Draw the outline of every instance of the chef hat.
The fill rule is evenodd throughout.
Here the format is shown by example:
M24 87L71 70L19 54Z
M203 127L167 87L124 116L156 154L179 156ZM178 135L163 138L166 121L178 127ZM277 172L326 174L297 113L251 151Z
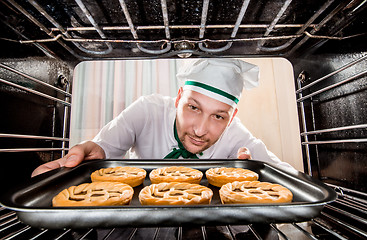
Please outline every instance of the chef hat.
M178 70L177 77L184 89L192 90L203 94L232 106L236 107L241 95L243 88L250 89L258 86L259 70L258 66L246 62L238 59L220 59L198 59L193 61Z

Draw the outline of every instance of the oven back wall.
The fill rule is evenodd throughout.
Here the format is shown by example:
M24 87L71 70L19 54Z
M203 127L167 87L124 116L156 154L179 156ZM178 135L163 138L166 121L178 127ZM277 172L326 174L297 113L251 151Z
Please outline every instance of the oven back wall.
M3 136L6 134L12 135L33 136L62 137L63 131L64 105L49 99L10 85L0 81L0 111L2 116L0 119L0 133L3 134L0 138L0 155L1 165L0 182L3 188L10 188L17 184L25 181L30 178L31 173L37 166L50 160L59 158L61 155L61 151L34 151L31 149L46 148L61 148L61 141L44 140L10 136L12 137ZM58 86L58 78L62 75L69 79L72 73L71 68L64 63L41 59L24 59L16 62L8 61L3 61L2 64L10 67L51 85ZM42 85L1 67L0 70L0 78L12 83L58 98L63 99L61 94Z

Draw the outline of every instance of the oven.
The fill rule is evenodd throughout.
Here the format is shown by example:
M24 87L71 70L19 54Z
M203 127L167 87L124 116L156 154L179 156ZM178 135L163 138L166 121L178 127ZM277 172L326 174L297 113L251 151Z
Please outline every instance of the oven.
M367 2L363 0L343 0L309 1L287 0L265 1L237 0L226 1L210 0L193 1L185 0L161 0L141 1L119 0L112 1L98 0L59 0L55 1L33 0L1 0L0 15L0 57L0 129L1 188L6 191L29 180L31 173L38 165L64 156L69 147L73 76L75 67L81 62L98 60L171 59L209 57L240 57L253 58L268 57L285 58L293 65L294 94L297 104L304 173L334 189L337 194L337 200L324 206L319 215L307 221L295 221L221 225L165 226L134 226L110 228L39 228L23 223L14 211L4 207L0 207L0 239L365 239L367 235L367 184L367 73L367 32Z

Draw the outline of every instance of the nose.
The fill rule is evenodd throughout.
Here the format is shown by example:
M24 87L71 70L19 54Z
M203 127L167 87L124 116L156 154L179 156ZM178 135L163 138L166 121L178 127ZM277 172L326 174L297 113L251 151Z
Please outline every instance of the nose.
M196 136L201 137L206 135L207 134L209 127L208 123L209 124L208 120L204 117L199 117L201 118L197 118L193 129Z

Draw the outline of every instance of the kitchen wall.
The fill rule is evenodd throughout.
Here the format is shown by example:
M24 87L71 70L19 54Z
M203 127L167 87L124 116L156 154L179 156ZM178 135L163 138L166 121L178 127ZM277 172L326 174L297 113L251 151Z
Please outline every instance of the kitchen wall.
M258 65L260 69L260 83L258 87L250 90L244 90L239 105L239 109L238 116L246 127L251 131L253 135L262 140L272 152L278 156L282 160L289 163L299 171L303 171L303 166L301 148L301 140L299 134L299 127L292 65L285 58L256 58L254 59L245 59L249 62Z

